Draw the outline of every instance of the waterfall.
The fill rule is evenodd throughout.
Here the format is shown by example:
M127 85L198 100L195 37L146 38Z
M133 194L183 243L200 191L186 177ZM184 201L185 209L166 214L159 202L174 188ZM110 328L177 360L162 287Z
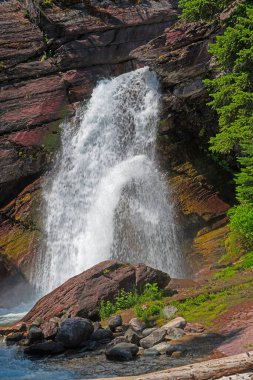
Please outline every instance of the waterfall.
M179 274L181 266L175 226L173 206L166 183L156 164L155 157L156 128L159 118L159 106L160 102L159 83L156 75L146 67L109 80L103 80L96 86L88 103L79 109L74 120L62 125L62 150L58 158L54 172L44 190L45 208L45 227L46 237L45 248L41 255L36 276L36 284L42 293L48 292L66 280L103 260L112 258L132 262L142 262L165 271L174 276Z

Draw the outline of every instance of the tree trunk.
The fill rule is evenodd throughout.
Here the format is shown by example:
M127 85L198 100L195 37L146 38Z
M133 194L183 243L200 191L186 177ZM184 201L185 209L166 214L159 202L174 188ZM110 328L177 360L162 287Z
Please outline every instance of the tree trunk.
M233 356L221 358L193 364L180 367L163 370L158 372L135 376L127 377L108 378L105 380L211 380L218 379L222 377L245 372L253 370L253 351ZM96 379L99 380L104 380L102 379Z

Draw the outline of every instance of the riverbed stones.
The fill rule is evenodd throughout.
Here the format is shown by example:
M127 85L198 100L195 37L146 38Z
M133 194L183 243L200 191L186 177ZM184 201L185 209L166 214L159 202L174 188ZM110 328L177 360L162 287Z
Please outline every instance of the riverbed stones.
M90 340L99 341L105 341L107 342L113 339L113 334L111 330L109 329L98 328L91 334L90 339Z
M138 318L132 318L129 322L129 327L136 332L141 332L145 329L146 325L145 323Z
M167 330L171 328L179 328L184 329L186 325L186 321L185 320L183 317L176 317L176 318L167 323L163 326L162 325L162 329Z
M144 337L140 334L142 333L138 333L133 330L131 329L133 328L129 328L126 332L124 336L125 336L126 340L130 343L131 343L135 344L139 346L140 342L140 340Z
M147 349L152 347L157 344L163 341L167 333L168 332L164 329L159 328L161 329L156 329L156 330L146 337L140 340L140 344L143 348Z
M44 337L42 330L38 327L34 326L30 326L32 327L29 330L28 337L30 344L35 342L38 341L42 340Z
M114 315L109 318L108 322L108 326L111 330L112 331L114 332L115 331L117 327L121 327L122 325L122 319L121 315L117 314L118 315Z
M65 349L63 343L61 342L57 342L50 340L42 342L36 343L35 343L24 349L24 352L28 355L37 355L41 356L50 354L53 355L62 353Z
M185 336L185 334L184 330L179 328L171 327L166 330L167 332L166 336L166 340L173 340L180 339L184 334Z
M82 318L74 317L76 318L70 318L64 321L61 325L56 336L56 341L61 342L67 348L73 348L77 347L84 341L88 340L91 335L93 331L93 326L90 320Z
M159 353L156 349L152 348L147 348L149 349L145 349L143 355L146 356L150 356L152 357L159 356Z
M165 342L162 342L158 344L153 346L152 349L156 350L159 354L166 354L171 350L171 346L170 344Z
M142 333L143 337L145 337L151 334L152 333L157 330L157 327L151 327L153 328L148 328L143 330Z
M123 342L115 345L107 345L105 353L107 358L111 360L128 361L133 360L137 354L139 349L137 345L131 343Z

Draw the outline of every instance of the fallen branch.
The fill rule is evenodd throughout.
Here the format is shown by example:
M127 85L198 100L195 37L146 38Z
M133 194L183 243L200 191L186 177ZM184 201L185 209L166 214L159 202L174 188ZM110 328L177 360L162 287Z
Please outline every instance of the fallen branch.
M211 380L218 379L223 376L227 376L245 372L253 369L253 351L241 354L207 361L184 366L175 368L167 369L162 371L136 376L127 377L107 378L106 380ZM96 379L99 380L103 380L105 379Z

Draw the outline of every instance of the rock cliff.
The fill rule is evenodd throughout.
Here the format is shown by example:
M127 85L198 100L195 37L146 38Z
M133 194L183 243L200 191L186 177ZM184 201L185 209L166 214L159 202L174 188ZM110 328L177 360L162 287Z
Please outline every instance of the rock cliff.
M60 146L60 134L59 125L63 118L74 112L76 103L89 96L97 80L106 77L118 75L133 69L133 62L129 55L132 50L158 36L167 27L177 20L177 9L173 1L165 0L161 2L151 1L134 2L126 1L117 5L112 1L55 3L43 8L37 18L20 1L11 0L0 4L0 81L1 85L0 98L0 208L0 252L16 263L26 277L29 278L32 260L37 251L40 240L41 187L44 173L50 169L55 150Z
M201 80L207 75L212 75L213 68L207 45L219 31L217 25L176 23L178 18L177 0L147 1L92 1L50 2L49 6L44 6L36 17L28 12L21 1L11 0L0 4L0 84L0 193L0 253L6 256L19 267L25 277L29 278L32 261L39 247L41 236L41 187L44 175L51 167L55 152L60 145L60 123L65 117L74 113L77 103L89 96L98 79L121 74L143 64L149 65L160 75L164 97L163 118L160 127L158 149L161 165L170 172L169 180L177 202L179 219L183 222L184 241L188 252L200 252L204 258L203 243L198 240L192 243L198 231L202 230L201 235L212 232L210 251L217 246L220 253L226 231L224 215L228 208L227 199L221 199L217 190L224 190L222 185L224 174L216 168L212 161L203 157L207 139L215 129L217 121L206 105L207 96Z

